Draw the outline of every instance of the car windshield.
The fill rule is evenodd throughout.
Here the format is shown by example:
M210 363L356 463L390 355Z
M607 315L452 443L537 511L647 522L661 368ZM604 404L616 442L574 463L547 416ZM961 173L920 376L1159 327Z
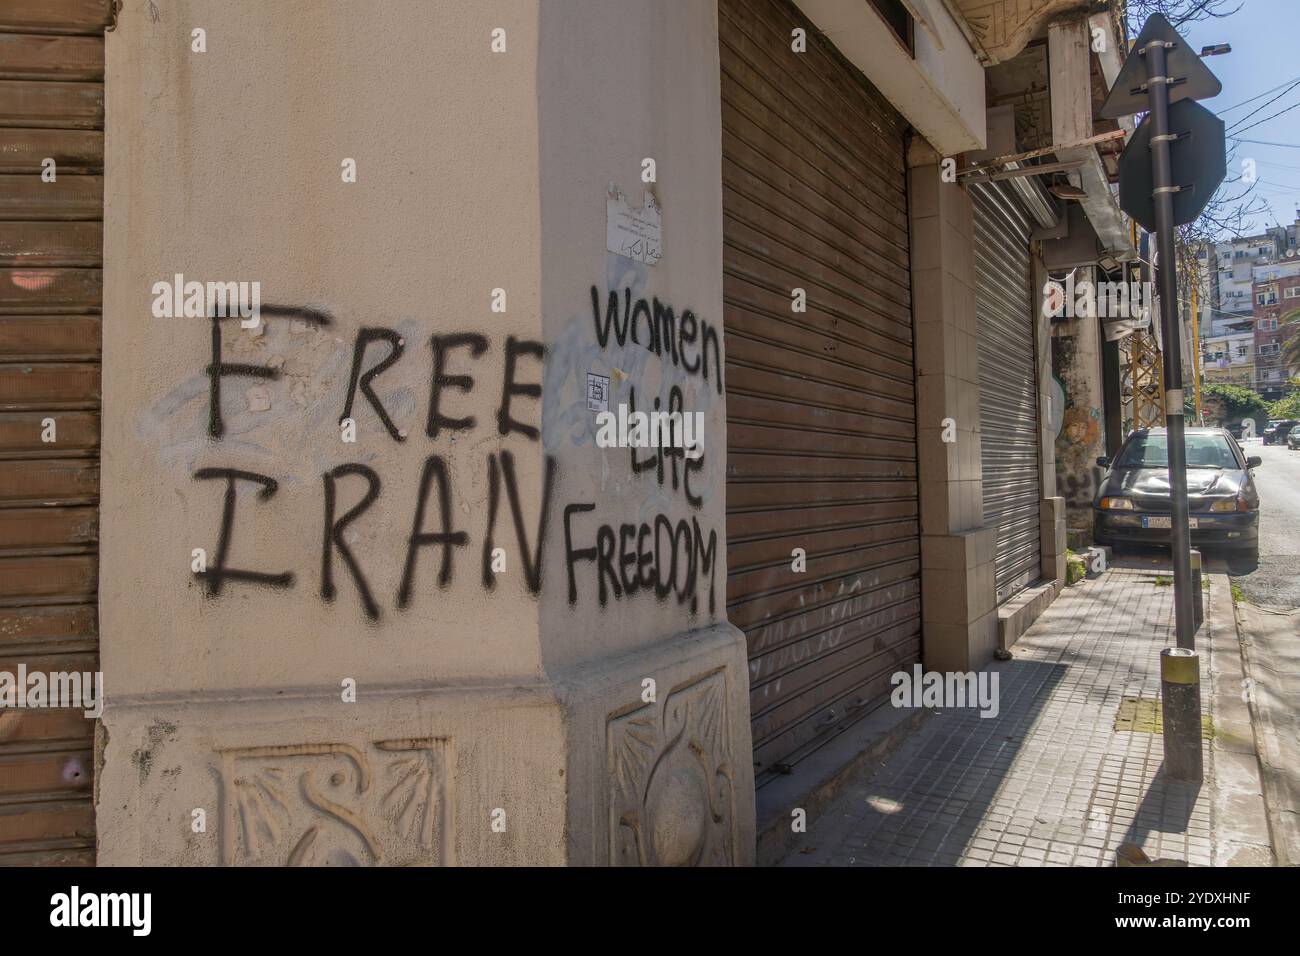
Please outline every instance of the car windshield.
M1224 436L1217 434L1187 434L1185 440L1187 465L1189 469L1199 468L1234 469L1241 467ZM1133 437L1126 445L1115 465L1119 468L1168 468L1168 448L1166 434L1148 434Z

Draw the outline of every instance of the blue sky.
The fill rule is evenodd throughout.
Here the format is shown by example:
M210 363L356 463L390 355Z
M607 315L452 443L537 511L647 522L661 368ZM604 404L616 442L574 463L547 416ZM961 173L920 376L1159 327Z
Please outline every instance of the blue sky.
M1295 221L1300 194L1300 83L1288 91L1291 82L1300 81L1300 0L1245 0L1241 10L1229 18L1206 20L1188 27L1184 33L1193 49L1219 42L1231 43L1233 53L1204 60L1223 83L1222 94L1201 103L1222 117L1229 128L1229 179L1241 174L1243 159L1255 159L1258 180L1253 194L1271 204L1253 223L1256 229L1279 222L1284 225ZM1286 144L1291 146L1265 145L1261 142L1233 142L1233 124L1241 122L1240 139ZM1247 130L1251 125L1291 106L1296 108ZM1257 99L1252 99L1275 87L1281 88ZM1225 189L1240 190L1240 186L1225 185Z

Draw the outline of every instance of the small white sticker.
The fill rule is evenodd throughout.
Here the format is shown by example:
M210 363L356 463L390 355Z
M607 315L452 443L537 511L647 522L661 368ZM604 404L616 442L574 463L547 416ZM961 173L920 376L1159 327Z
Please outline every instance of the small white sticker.
M623 192L610 182L607 193L607 250L648 265L656 265L662 253L662 229L661 212L653 196L646 192L642 209L634 209Z
M587 406L590 411L608 411L608 403L610 378L590 372L587 375Z

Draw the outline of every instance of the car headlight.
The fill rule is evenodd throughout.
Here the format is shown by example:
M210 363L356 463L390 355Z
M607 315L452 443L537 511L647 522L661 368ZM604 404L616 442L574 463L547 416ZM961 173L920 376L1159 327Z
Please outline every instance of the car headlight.
M1099 506L1104 510L1134 510L1134 506L1131 499L1122 497L1103 497Z
M1211 505L1210 511L1214 512L1245 512L1249 510L1249 506L1247 500L1242 496L1239 495L1232 499L1225 499L1214 501Z

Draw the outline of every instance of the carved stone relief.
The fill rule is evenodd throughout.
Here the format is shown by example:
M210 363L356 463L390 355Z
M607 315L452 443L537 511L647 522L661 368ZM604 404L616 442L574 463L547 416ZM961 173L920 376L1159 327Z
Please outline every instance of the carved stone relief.
M1086 0L957 0L957 6L980 44L994 63L1008 60L1022 51L1045 20L1061 12L1077 9L1086 10L1088 6Z
M607 724L608 768L611 776L610 843L612 865L733 865L737 841L732 758L727 717L726 671L718 670L673 689L665 698L624 713L611 715Z
M223 810L221 843L223 865L441 865L453 862L451 783L455 748L447 738L379 740L362 749L345 743L301 744L220 749Z

